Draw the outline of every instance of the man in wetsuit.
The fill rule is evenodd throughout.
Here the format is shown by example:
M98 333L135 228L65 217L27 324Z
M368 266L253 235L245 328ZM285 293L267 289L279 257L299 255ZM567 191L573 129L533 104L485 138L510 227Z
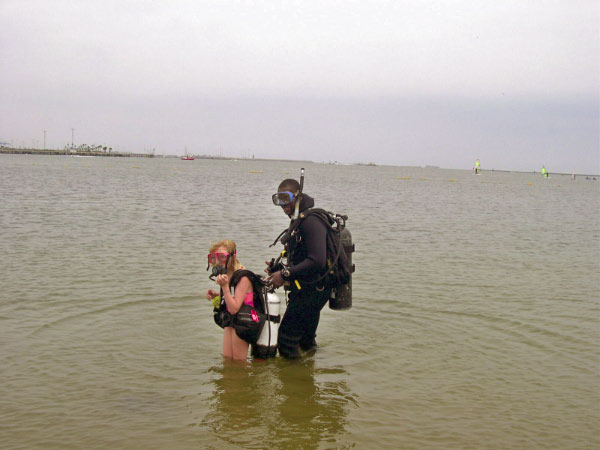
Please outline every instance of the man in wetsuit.
M270 281L276 288L289 283L289 303L278 331L278 346L280 354L287 358L300 358L299 348L305 351L316 349L317 345L315 338L320 316L320 312L329 299L330 289L324 287L322 282L317 281L326 269L326 249L327 227L315 216L310 215L301 220L297 229L284 244L288 261L287 268L270 273ZM300 186L296 180L286 179L280 183L274 200L291 219L295 215L297 201L301 213L314 206L314 200L304 193L299 196ZM295 222L293 218L290 227Z

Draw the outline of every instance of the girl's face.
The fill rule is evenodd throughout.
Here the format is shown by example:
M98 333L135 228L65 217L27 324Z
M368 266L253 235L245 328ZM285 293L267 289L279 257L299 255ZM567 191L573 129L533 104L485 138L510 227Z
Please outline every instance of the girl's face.
M225 247L221 246L208 255L208 260L209 264L213 266L218 265L224 267L227 262L227 258L229 254L228 250Z

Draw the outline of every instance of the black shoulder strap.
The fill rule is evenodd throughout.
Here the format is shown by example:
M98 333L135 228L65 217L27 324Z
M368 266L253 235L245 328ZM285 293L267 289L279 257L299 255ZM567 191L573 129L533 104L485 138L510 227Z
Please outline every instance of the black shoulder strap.
M230 281L230 286L235 288L235 287L244 276L248 277L252 283L255 291L261 290L259 289L265 286L265 283L262 278L252 271L245 269L239 269L234 272Z
M298 218L292 221L288 229L291 232L295 231L307 217L311 216L315 216L325 223L330 228L332 227L330 217L331 213L323 209L319 208L310 208L299 214Z
M304 218L310 215L317 214L323 214L327 215L328 213L329 212L321 208L310 208L299 214L299 217L303 219Z
M235 271L230 281L230 286L235 288L241 279L241 278L245 276L249 277L254 283L254 279L256 276L252 271L245 269L240 269L236 271Z
M333 229L333 226L331 216L333 214L321 208L311 208L304 211L299 214L298 218L292 220L288 228L282 231L278 237L274 241L270 246L270 247L274 246L281 238L281 241L284 246L289 239L292 233L296 231L301 224L303 220L309 216L314 215L320 219L329 229Z
M312 208L307 210L299 215L299 219L303 220L310 216L315 216L321 220L329 229L333 229L333 224L332 213L323 209L319 208Z
M255 273L246 269L238 269L232 276L232 278L229 285L235 289L242 277L247 276L251 281L253 286L253 290L257 297L255 297L255 306L261 313L266 313L265 303L267 302L267 286L264 280ZM279 323L279 316L268 315L268 320L270 320Z

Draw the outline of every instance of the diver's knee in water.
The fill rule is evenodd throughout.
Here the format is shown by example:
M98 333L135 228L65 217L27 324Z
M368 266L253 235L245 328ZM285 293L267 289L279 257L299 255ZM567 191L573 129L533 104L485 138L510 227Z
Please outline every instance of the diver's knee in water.
M302 350L306 352L308 351L315 350L318 348L317 342L316 342L315 338L312 338L312 339L304 341L300 341L299 345Z
M296 359L300 357L299 345L300 343L300 336L289 336L284 333L280 333L278 337L278 344L279 354L284 357L290 359Z

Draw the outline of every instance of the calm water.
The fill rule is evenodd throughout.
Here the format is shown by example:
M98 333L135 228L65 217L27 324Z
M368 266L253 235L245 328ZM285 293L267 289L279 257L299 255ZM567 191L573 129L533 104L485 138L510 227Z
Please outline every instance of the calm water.
M211 285L204 260L210 243L223 237L237 240L240 260L255 271L280 250L267 247L288 221L269 199L281 179L298 176L301 163L159 159L155 160L1 155L0 160L0 376L0 448L56 448L175 449L202 448L435 448L598 448L600 419L600 311L600 182L559 176L543 179L537 175L429 169L306 164L305 191L315 196L318 205L350 215L348 224L356 243L353 309L343 312L324 309L317 339L321 348L314 356L296 363L277 359L234 364L221 359L221 331L212 321L211 307L202 295Z

